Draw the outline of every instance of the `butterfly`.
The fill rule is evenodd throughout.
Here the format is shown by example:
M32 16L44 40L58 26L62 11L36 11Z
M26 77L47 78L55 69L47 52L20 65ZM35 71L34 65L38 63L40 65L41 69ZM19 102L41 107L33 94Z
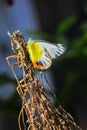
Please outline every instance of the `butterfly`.
M52 44L49 42L42 40L37 40L29 39L27 43L27 50L29 54L30 59L33 64L34 68L41 69L39 70L48 69L52 64L52 60L55 59L66 51L66 46L63 44Z

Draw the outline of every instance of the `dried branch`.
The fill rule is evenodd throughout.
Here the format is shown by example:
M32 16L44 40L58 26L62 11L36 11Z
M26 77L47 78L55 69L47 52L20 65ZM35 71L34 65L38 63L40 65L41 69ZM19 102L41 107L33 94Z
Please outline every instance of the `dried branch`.
M26 43L23 36L19 31L15 31L11 36L10 32L9 35L11 38L11 45L13 52L14 50L15 55L10 56L6 58L9 65L18 83L17 90L18 93L21 98L22 102L22 106L21 110L19 114L18 120L19 128L20 130L24 129L22 130L80 130L82 129L78 126L77 125L74 120L69 113L67 113L59 103L59 108L55 108L53 104L51 103L50 99L47 94L45 90L44 86L40 80L40 79L34 77L34 73L35 73L33 66L27 55L27 52ZM16 71L15 71L17 66L21 73L22 78L20 80L17 75L18 75Z

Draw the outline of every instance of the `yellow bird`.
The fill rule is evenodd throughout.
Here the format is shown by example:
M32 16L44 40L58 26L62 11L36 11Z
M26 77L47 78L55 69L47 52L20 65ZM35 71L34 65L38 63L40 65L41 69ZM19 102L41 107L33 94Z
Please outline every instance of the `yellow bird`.
M27 43L27 50L29 54L30 59L33 64L34 68L37 68L41 70L46 69L50 67L52 63L52 60L56 58L62 54L66 51L66 46L63 44L52 44L46 41L42 40L35 40L29 39L29 41Z

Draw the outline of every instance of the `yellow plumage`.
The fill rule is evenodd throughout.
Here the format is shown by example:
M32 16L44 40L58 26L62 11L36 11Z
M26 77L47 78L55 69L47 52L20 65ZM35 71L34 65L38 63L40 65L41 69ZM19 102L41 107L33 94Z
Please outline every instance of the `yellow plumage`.
M41 45L36 42L28 42L27 47L28 51L30 55L30 58L32 62L37 61L42 57L43 50L42 49Z
M33 64L34 68L42 69L46 69L50 67L52 63L52 60L59 56L65 52L66 48L63 44L51 44L48 42L40 40L29 40L27 43L27 50L29 54L30 59Z

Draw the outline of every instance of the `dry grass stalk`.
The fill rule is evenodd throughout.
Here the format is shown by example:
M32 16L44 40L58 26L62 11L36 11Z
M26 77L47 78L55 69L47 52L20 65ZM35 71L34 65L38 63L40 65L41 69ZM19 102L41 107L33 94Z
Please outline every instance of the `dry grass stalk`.
M12 34L13 35L9 34L11 38L11 45L13 52L14 50L15 55L10 56L6 58L9 65L16 79L18 84L17 91L19 94L22 100L22 108L19 114L18 120L19 128L21 130L82 130L76 124L73 118L64 110L60 104L59 103L59 107L56 109L51 102L44 88L44 86L41 82L40 79L34 77L34 69L32 64L28 59L27 54L26 43L23 36L19 31L16 31ZM21 70L22 76L21 80L19 80L16 72L15 71L15 67L17 67Z

